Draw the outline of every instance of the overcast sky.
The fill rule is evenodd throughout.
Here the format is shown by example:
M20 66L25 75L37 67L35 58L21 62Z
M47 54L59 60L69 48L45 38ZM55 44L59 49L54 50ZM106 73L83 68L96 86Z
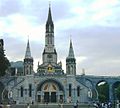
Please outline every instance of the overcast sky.
M82 69L85 68L85 74L92 75L101 75L120 76L120 0L51 0L51 8L55 29L55 45L58 55L58 62L62 61L64 71L65 69L65 60L68 55L70 35L72 39L77 65L77 74L82 74ZM39 60L42 64L41 57L42 59L42 53L44 48L45 28L45 24L47 19L49 4L49 0L0 0L0 38L3 38L5 43L5 51L6 55L10 61L14 61L23 60L25 55L26 46L29 34L31 51L34 59L34 68L36 72L37 67L37 63Z

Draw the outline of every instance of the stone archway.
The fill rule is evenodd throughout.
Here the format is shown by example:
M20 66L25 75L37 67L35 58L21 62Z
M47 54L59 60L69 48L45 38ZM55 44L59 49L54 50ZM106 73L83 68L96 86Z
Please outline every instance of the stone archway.
M112 87L113 97L114 102L115 102L119 101L120 103L120 81L116 81L113 85Z
M8 90L4 88L4 89L2 93L2 100L4 103L8 103L9 101L8 94Z
M91 81L93 80L86 78L85 82L86 86L90 89L88 90L91 90L91 96L89 97L89 101L97 101L98 99L98 92L96 88L96 84Z
M100 102L108 102L109 100L109 83L108 82L104 80L100 80L96 85L96 88L98 92L98 98Z
M51 79L47 80L46 80L39 84L37 90L37 102L44 102L49 103L47 102L51 103L55 103L61 101L59 100L63 101L64 97L64 91L62 86L58 81Z
M3 99L2 95L4 88L5 88L2 82L0 82L0 102L1 104Z

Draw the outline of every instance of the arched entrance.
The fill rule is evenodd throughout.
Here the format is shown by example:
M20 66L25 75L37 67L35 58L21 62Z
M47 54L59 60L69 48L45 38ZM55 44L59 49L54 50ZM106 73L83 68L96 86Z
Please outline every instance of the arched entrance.
M54 80L50 79L48 80L47 80L38 85L37 92L37 102L41 102L42 104L42 102L51 103L55 103L61 101L63 101L64 97L63 87L62 87L60 83Z
M109 85L107 81L103 80L102 80L98 82L96 86L96 88L98 92L98 98L101 103L108 102L109 100Z

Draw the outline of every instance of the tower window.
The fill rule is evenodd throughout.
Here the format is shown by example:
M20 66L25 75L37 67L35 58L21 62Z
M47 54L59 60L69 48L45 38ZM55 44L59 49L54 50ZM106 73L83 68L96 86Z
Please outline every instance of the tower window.
M71 98L72 87L71 83L70 85L69 83L69 95Z
M80 86L78 86L77 89L77 95L79 98L80 94Z
M70 74L70 66L68 66L68 74Z
M32 84L29 84L29 97L32 97Z
M30 67L30 73L31 75L32 68L31 64Z
M25 91L25 95L27 95L27 89L23 90Z

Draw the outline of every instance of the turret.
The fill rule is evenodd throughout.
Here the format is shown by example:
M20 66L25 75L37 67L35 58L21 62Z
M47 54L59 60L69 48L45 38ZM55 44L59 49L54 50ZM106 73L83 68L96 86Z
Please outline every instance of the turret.
M29 75L33 73L33 57L32 59L30 48L29 41L28 39L27 46L24 60L24 75Z
M74 52L72 44L72 41L70 39L70 45L68 57L66 59L66 74L71 75L76 75L76 60L74 56Z

